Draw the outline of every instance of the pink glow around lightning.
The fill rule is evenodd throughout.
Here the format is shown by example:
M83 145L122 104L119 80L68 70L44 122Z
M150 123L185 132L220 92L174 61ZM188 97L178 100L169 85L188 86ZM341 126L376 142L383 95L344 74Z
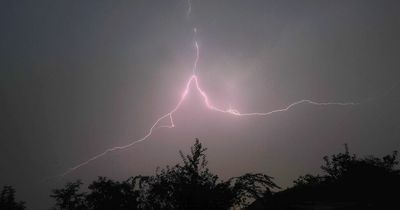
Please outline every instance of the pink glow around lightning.
M193 74L190 77L186 83L185 88L182 93L180 99L174 108L169 112L163 115L154 122L145 136L130 143L126 145L110 148L99 154L71 168L60 176L64 176L76 170L81 167L86 165L95 160L105 155L110 152L118 150L122 150L133 146L138 143L144 141L150 137L153 133L155 129L160 128L174 128L175 126L173 114L178 111L192 87L200 94L203 100L205 106L210 110L226 114L228 114L240 117L247 116L268 116L275 113L284 112L288 111L292 108L298 105L303 104L309 104L319 106L325 106L332 105L345 106L356 105L359 103L347 102L343 103L339 102L316 102L311 100L305 99L294 102L283 108L267 112L258 112L242 113L236 109L230 108L224 109L213 105L208 96L206 92L200 87L198 76L194 74L196 71L199 58L199 46L196 40L195 45L196 55L192 70ZM165 118L169 118L170 124L168 125L159 125L162 120L167 119ZM196 32L196 29L193 30Z
M196 56L193 65L192 70L193 74L189 78L187 81L184 89L179 100L173 109L169 112L163 115L156 120L150 128L145 136L139 139L135 140L128 144L122 146L118 146L110 148L99 154L73 167L72 167L59 176L63 177L78 169L103 156L111 152L125 149L133 146L139 143L148 139L153 133L157 128L174 128L175 126L173 115L177 112L186 98L192 88L200 94L203 100L205 106L212 111L219 112L224 114L228 114L239 117L252 116L268 116L276 113L288 111L296 106L303 104L306 104L318 106L329 106L333 105L340 106L354 106L360 103L348 102L318 102L306 99L299 100L290 104L285 107L267 112L257 112L243 113L236 109L230 108L232 107L226 109L215 106L210 100L207 94L201 87L199 83L199 79L196 74L197 66L200 56L199 46L197 40L194 40L194 47L196 52ZM169 125L160 125L160 122L165 119L169 119L170 122ZM187 13L188 17L192 9L190 0L188 0L189 5ZM195 27L194 30L196 36L197 30Z

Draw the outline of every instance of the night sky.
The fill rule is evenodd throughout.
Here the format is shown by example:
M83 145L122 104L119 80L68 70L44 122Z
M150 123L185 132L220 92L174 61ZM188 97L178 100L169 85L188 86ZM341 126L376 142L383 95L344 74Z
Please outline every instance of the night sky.
M49 195L53 189L78 178L87 183L100 175L121 180L130 176L155 174L156 167L179 163L179 150L188 151L196 137L208 148L208 157L211 170L224 178L251 172L262 172L274 177L277 184L284 187L289 186L295 178L306 173L318 173L324 155L345 151L343 144L348 143L350 151L362 155L373 154L380 156L400 149L400 11L400 1L340 1L192 0L192 13L187 16L188 2L184 0L143 1L17 1L8 0L0 2L0 185L13 185L17 191L17 198L27 202L28 209L47 209L53 204ZM361 104L354 106L315 106L304 104L284 112L264 117L238 117L209 110L205 107L200 95L193 89L174 116L176 129L157 129L149 139L125 150L110 153L60 179L48 178L55 176L111 147L124 145L144 136L157 118L170 111L176 105L191 74L195 56L193 27L197 27L196 39L201 49L197 72L201 86L215 105L225 108L231 106L243 112L266 112L282 108L298 100L307 99L323 102L355 102Z

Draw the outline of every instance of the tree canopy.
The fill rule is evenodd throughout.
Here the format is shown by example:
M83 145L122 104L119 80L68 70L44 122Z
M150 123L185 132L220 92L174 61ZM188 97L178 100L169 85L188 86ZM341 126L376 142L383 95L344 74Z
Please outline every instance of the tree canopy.
M206 209L211 210L227 210L236 206L246 206L250 201L264 196L279 188L272 180L272 177L261 173L253 174L249 173L242 176L231 178L225 181L220 179L217 175L211 173L207 166L206 154L206 150L197 138L191 149L190 154L185 154L180 151L182 163L171 167L169 166L159 170L152 176L138 176L132 177L125 181L121 182L111 180L104 177L100 177L88 186L89 192L81 192L79 187L83 184L79 181L71 183L67 183L64 188L53 190L52 196L56 201L54 209L61 210L83 209L98 210L108 209L119 210L135 209L158 210L202 210Z
M66 183L62 188L52 190L51 196L55 202L51 210L193 210L214 210L243 209L250 210L273 209L303 209L338 209L342 210L353 209L396 209L392 207L397 205L397 196L396 192L400 187L400 180L399 157L397 151L382 157L369 156L362 158L350 153L346 144L345 152L323 157L322 174L306 174L295 180L293 186L281 191L277 191L278 187L270 176L260 173L248 173L238 177L234 177L223 180L209 170L206 154L206 150L197 138L188 155L179 151L182 162L175 165L157 169L155 175L145 176L138 175L122 181L117 181L101 176L86 186L79 180ZM0 195L0 210L25 210L25 203L21 201L16 201L16 190L10 186L4 186Z
M3 210L24 210L25 208L25 203L21 201L16 201L16 200L15 196L16 192L14 188L10 186L4 186L1 192L0 197L0 209Z
M277 193L272 196L260 199L248 209L250 210L263 209L342 209L391 209L392 205L397 205L397 199L398 195L395 193L400 187L400 176L398 152L396 150L391 154L378 158L374 156L368 156L364 158L360 158L354 154L350 154L347 145L345 145L345 152L323 157L324 163L321 167L323 173L315 175L309 174L301 176L294 182L294 186Z

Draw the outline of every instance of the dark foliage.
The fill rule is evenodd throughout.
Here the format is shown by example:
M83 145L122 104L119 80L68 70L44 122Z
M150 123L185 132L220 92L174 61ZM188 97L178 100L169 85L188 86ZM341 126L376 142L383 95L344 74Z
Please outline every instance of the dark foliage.
M226 181L220 180L217 175L212 174L207 167L207 162L205 152L206 150L197 139L194 145L191 149L191 154L185 156L181 151L180 153L183 163L157 171L156 175L152 176L138 176L123 182L118 182L101 177L88 186L89 192L85 193L80 192L81 182L68 183L63 189L54 190L51 196L56 199L55 209L62 210L80 209L99 210L125 210L129 209L133 210L137 209L154 210L202 210L206 209L211 210L227 210L235 206L245 206L252 199L257 199L271 193L273 189L278 188L278 186L272 182L272 177L262 174L246 174L242 176L229 179Z
M400 171L398 167L399 162L398 157L398 152L396 151L389 155L379 158L372 156L364 158L359 158L355 155L350 155L346 144L345 152L333 155L324 157L325 164L320 168L324 171L324 175L312 175L308 174L300 177L294 181L294 186L272 196L257 200L258 208L255 203L251 209L263 209L268 207L270 209L391 209L392 206L397 205L397 195L396 191L400 188Z
M1 192L0 199L0 210L24 210L25 208L25 203L21 201L18 201L18 203L15 199L15 193L16 193L15 189L10 186L4 186Z
M202 147L201 143L197 139L194 145L191 149L191 155L184 155L181 151L180 154L184 164L160 170L155 176L145 177L141 177L141 187L144 198L143 202L145 209L152 209L156 210L167 209L185 210L188 209L207 209L211 210L216 209L222 210L229 209L234 206L241 206L246 205L247 201L252 198L258 198L268 192L273 188L279 188L271 180L272 178L263 174L247 174L224 181L220 181L217 175L212 174L207 167L206 155L205 154L206 149Z
M55 210L80 210L87 209L85 199L87 194L79 192L80 191L80 187L83 183L79 180L75 182L71 182L67 183L63 189L57 189L53 190L51 197L55 199L56 203L54 209Z
M52 209L59 210L88 210L86 209L95 210L133 210L137 209L139 193L134 187L135 183L133 179L129 179L126 181L120 182L111 180L104 177L99 177L98 180L92 182L87 188L91 191L88 193L80 192L80 186L83 184L79 180L71 183L67 183L63 189L59 189L53 190L53 194L51 195L56 201L55 207Z
M102 210L116 209L119 210L132 210L137 209L138 204L137 200L139 196L139 192L134 189L135 184L134 179L129 179L123 182L113 181L108 179L104 177L99 177L97 181L95 181L88 187L91 191L86 198L89 209Z
M362 158L350 154L346 145L345 152L323 157L325 163L321 168L324 174L320 175L305 174L294 181L294 186L279 192L272 191L280 188L272 181L272 177L262 174L246 174L242 176L231 178L225 181L209 171L205 154L206 149L197 139L189 155L179 152L183 162L174 166L158 170L154 176L140 176L132 177L124 181L115 181L104 177L100 177L87 186L88 192L81 191L82 181L69 182L63 188L53 190L51 196L55 201L54 210L189 210L226 210L234 208L243 208L247 210L276 209L282 210L333 209L339 210L360 209L374 210L379 209L398 209L397 192L400 187L400 175L398 151L380 158L370 156ZM15 190L10 186L3 186L0 197L0 210L25 210L25 202L15 201ZM256 200L249 207L247 203Z

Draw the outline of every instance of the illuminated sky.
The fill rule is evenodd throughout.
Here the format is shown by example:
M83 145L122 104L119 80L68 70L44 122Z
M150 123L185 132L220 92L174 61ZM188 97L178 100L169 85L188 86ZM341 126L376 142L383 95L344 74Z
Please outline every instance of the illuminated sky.
M208 155L211 169L223 177L235 176L248 172L263 172L273 176L279 185L288 186L298 175L318 171L322 156L343 150L343 143L348 143L351 151L363 154L384 154L400 148L400 96L400 70L399 50L400 46L400 4L395 1L259 1L245 0L217 1L193 0L191 17L187 17L187 1L144 1L40 1L5 1L0 4L0 167L0 185L9 184L15 186L19 198L27 201L29 209L43 209L52 205L48 196L51 189L76 178L89 181L100 175L122 180L132 175L155 173L155 167L178 163L179 159L178 150L187 151L197 137L209 148ZM290 111L269 116L240 118L208 110L198 92L192 91L174 116L175 129L159 129L148 140L123 151L111 153L69 174L60 181L43 181L46 177L59 174L105 150L143 137L156 119L174 108L191 74L196 53L193 47L193 26L197 27L196 38L201 48L197 74L201 87L217 107L233 107L243 112L267 112L281 108L301 99L309 99L317 101L362 102L357 107L332 106L328 107L301 105Z

